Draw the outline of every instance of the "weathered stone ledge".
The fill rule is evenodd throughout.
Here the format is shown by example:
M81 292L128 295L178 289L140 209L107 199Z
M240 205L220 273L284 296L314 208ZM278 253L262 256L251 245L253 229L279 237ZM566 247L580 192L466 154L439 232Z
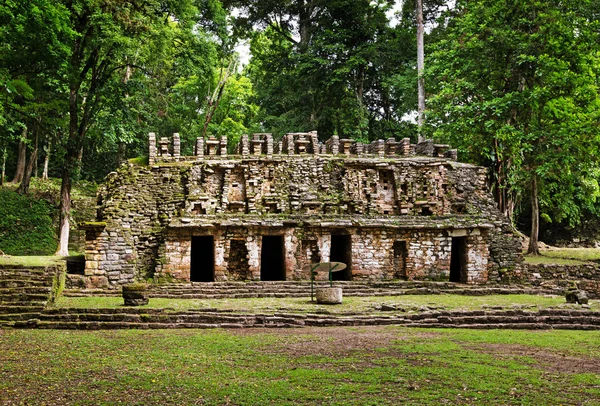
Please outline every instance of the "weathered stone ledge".
M456 294L470 296L479 296L503 294L533 294L560 295L564 294L564 288L553 287L518 285L470 285L448 282L414 281L335 281L333 287L342 287L344 296L391 296L441 294ZM149 286L149 297L192 299L227 298L291 297L308 297L310 293L310 281L260 282L233 282L177 283ZM66 289L63 294L69 297L102 296L120 296L122 292L118 289ZM316 282L315 286L327 286L327 282Z
M569 309L548 309L537 311L514 310L502 311L438 311L413 314L369 315L297 314L284 313L260 314L227 313L211 311L170 312L163 309L51 309L42 312L39 317L26 320L17 320L9 326L16 328L66 329L94 330L99 329L162 329L185 328L227 328L296 327L313 326L318 327L341 326L393 325L413 327L477 328L482 329L557 329L600 330L600 312Z

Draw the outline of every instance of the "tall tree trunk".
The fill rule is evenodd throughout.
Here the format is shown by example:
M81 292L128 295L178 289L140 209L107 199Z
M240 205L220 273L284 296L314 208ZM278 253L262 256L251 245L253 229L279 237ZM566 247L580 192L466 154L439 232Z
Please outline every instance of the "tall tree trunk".
M125 142L120 141L119 143L118 141L117 161L118 165L121 165L124 161L125 163L126 151L126 146Z
M71 197L71 177L72 171L69 167L74 163L75 159L72 157L67 157L67 162L63 170L60 194L60 209L59 232L59 245L55 255L60 256L69 256L68 248L70 229L70 221Z
M3 152L3 156L2 169L0 179L0 186L3 186L5 182L5 171L6 165L7 149L8 148L4 147Z
M79 160L82 145L81 138L79 131L80 127L79 118L79 106L77 98L79 87L79 83L73 83L70 88L69 101L69 138L67 144L65 160L63 168L60 194L59 223L59 244L55 255L60 256L68 256L68 248L70 229L71 191L72 185L72 177Z
M416 0L416 11L417 33L417 60L418 82L418 141L420 142L424 140L422 133L422 127L424 122L425 100L425 86L423 74L424 74L424 30L423 13L422 0Z
M533 175L531 183L531 196L530 194L531 202L531 233L529 242L528 253L534 255L539 255L539 246L538 242L539 226L539 206L538 197L537 176Z
M231 60L226 70L224 72L222 67L221 70L221 76L219 81L213 93L207 100L207 106L205 120L202 132L202 137L206 137L208 130L208 126L211 122L212 118L218 107L223 94L224 89L227 83L229 76L234 72L237 65L234 60Z
M48 176L49 162L50 159L51 143L49 139L46 146L44 149L45 153L44 160L44 167L42 177L43 180L48 180Z
M34 164L37 160L37 146L36 144L30 155L28 164L23 177L22 181L17 189L17 193L23 195L28 193L30 184L31 177L33 170Z
M27 127L24 127L22 131L21 138L18 145L18 157L17 166L14 178L13 177L12 183L16 184L22 181L25 169L27 154L27 146L26 142L27 136Z
M34 142L35 158L33 162L32 174L31 175L32 177L37 178L38 174L38 145L39 135L41 128L41 124L38 122L36 122L35 140Z

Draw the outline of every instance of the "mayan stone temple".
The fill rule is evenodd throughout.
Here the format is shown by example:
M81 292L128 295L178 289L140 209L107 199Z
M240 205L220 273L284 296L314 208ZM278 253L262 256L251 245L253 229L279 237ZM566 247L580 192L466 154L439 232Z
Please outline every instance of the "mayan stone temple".
M339 280L429 280L481 284L497 282L503 272L512 271L519 266L520 243L507 219L498 212L487 188L484 168L456 161L456 151L429 141L414 145L408 140L379 140L367 145L334 136L322 144L315 132L286 134L279 143L269 134L244 135L233 154L228 154L226 138L197 138L194 157L181 157L179 135L157 139L154 133L149 133L149 166L128 164L111 174L98 193L97 220L81 225L86 231L86 260L85 279L88 287L114 287L151 277L181 282L306 280L310 278L307 266L312 263L336 261L347 264L346 270L332 274Z

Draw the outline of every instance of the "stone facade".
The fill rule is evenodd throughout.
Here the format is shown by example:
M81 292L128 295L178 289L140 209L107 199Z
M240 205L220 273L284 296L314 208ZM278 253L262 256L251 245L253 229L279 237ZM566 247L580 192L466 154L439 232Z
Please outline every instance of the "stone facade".
M456 151L429 141L413 146L409 140L381 140L365 145L335 136L323 143L319 142L316 132L287 134L278 142L269 134L243 135L234 155L228 155L226 138L197 139L194 157L180 156L179 135L174 136L172 144L152 133L149 137L149 166L126 165L110 175L98 193L97 221L83 224L86 231L86 279L89 286L115 286L150 277L188 281L275 280L308 280L310 263L334 261L347 263L348 268L336 277L347 280L405 279L410 280L447 280L477 284L500 281L503 273L518 269L520 262L520 243L507 220L497 211L486 186L485 169L455 161Z

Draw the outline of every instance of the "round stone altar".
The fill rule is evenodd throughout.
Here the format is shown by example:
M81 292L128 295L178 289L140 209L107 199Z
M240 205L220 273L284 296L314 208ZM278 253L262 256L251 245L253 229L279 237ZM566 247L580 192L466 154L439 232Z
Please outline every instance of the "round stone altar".
M320 287L316 289L316 297L317 303L322 304L342 304L342 288L336 287Z

